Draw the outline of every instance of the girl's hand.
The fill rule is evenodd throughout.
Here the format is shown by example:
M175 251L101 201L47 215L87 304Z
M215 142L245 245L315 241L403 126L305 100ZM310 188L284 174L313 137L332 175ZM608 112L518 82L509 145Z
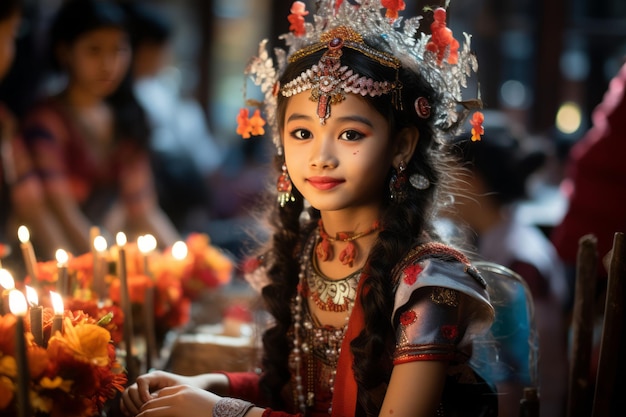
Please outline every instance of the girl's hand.
M197 387L186 385L179 385L171 387L163 388L153 394L150 400L144 403L136 417L182 417L212 415L212 411L215 404L221 397L217 395Z
M121 402L121 409L127 416L133 416L137 414L144 403L152 399L157 391L164 388L173 386L186 384L190 385L194 383L192 377L186 377L163 371L156 371L142 375L137 378L136 382L127 388L122 395Z

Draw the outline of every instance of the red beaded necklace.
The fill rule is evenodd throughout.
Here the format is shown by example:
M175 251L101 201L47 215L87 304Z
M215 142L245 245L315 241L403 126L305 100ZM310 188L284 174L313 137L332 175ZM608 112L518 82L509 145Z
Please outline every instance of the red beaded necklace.
M332 237L325 231L322 219L319 219L318 224L321 240L316 247L316 254L319 260L323 262L332 260L334 254L332 244L337 241L347 243L346 247L340 252L339 257L342 264L352 267L355 260L358 254L357 246L355 245L354 241L360 238L371 234L380 229L380 223L377 219L369 229L363 232L355 234L354 232L337 232L336 237Z

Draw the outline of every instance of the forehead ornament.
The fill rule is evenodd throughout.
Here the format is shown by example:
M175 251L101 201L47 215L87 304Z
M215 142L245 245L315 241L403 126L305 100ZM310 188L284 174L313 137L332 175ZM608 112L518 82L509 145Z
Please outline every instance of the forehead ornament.
M311 93L310 99L318 102L317 114L322 125L330 116L330 106L346 99L346 93L351 93L363 96L379 96L384 94L393 93L392 100L395 105L400 102L399 96L401 85L398 79L399 60L392 56L376 50L365 44L361 36L351 28L341 26L324 33L320 38L320 42L311 45L297 52L290 57L290 63L327 48L317 64L306 70L293 80L287 83L281 88L280 93L285 97L290 97L310 89ZM343 54L343 48L349 48L355 50L385 66L396 69L396 79L392 81L376 81L371 78L363 76L355 72L347 66L341 64L341 58Z

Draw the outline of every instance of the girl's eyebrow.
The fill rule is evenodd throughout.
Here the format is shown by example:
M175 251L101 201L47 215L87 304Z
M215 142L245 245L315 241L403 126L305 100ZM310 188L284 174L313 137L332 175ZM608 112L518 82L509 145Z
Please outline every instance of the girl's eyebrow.
M357 115L350 115L334 118L340 122L351 122L349 121L361 123L373 128L373 123L367 118ZM287 122L298 120L313 120L313 118L304 114L298 113L293 113L287 118Z

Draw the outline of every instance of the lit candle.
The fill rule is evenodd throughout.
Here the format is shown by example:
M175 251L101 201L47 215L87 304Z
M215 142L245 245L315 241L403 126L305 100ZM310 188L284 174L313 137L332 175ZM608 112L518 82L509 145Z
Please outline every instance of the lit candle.
M67 296L69 292L68 289L68 272L67 263L69 258L67 252L62 249L57 249L55 255L57 262L57 292L63 297Z
M146 348L146 369L148 372L152 368L153 360L157 358L157 353L154 316L154 289L148 261L149 255L156 247L156 239L151 235L145 235L139 237L137 242L139 251L143 254L143 260L144 274L150 278L150 285L146 286L143 308L145 330Z
M25 417L30 415L29 391L30 379L30 375L28 366L26 345L24 323L24 319L27 309L26 300L23 293L17 290L11 290L9 296L10 309L16 318L16 334L15 351L18 375L18 391L17 395L18 405L18 416Z
M176 241L172 246L171 252L173 257L178 261L182 261L183 260L187 257L188 253L188 248L185 242L181 241Z
M37 292L34 288L27 285L25 286L26 290L26 297L30 306L29 315L30 313L30 322L31 332L33 335L35 342L38 346L43 346L43 307L39 305Z
M2 292L0 300L0 304L2 305L2 314L6 314L10 312L8 295L11 290L15 289L15 283L13 278L10 272L6 269L0 268L0 286L2 286Z
M104 283L106 272L106 260L103 254L107 249L108 245L106 239L102 236L96 236L93 241L94 251L93 289L99 300L105 298L105 281Z
M123 331L126 353L126 361L127 377L130 384L134 383L138 375L137 365L132 355L133 337L133 329L132 310L129 295L127 279L126 264L126 252L125 247L127 240L123 231L116 234L116 241L118 248L118 273L120 281L121 305L124 315Z
M30 240L30 232L26 226L23 225L18 228L18 237L21 243L21 248L26 269L27 273L30 277L33 282L37 282L36 263L36 259L34 249Z
M54 312L53 320L52 325L50 337L54 336L57 331L63 333L63 318L64 308L63 299L61 295L53 291L50 291L50 297L52 304Z

